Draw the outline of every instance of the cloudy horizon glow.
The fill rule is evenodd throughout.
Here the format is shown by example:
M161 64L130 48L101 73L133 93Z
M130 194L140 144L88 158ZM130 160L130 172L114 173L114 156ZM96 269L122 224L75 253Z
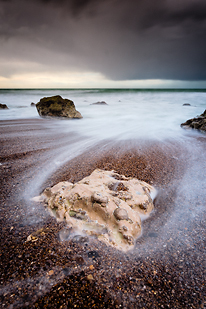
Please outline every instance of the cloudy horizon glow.
M99 88L131 88L206 88L206 63L205 59L206 51L206 0L158 0L154 1L148 0L129 1L115 0L96 1L92 0L15 0L0 0L0 88Z

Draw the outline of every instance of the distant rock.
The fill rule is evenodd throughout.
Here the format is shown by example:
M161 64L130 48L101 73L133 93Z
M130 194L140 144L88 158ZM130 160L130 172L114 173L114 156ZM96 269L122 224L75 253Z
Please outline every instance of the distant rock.
M184 103L183 106L190 106L192 105L188 103Z
M0 102L0 109L9 109L6 104L1 104Z
M104 101L100 101L95 103L89 104L92 105L109 105Z
M206 111L205 109L204 113L199 116L198 116L195 118L187 120L186 122L181 124L181 127L186 128L190 128L198 130L204 132L206 132Z
M120 175L113 171L107 171L96 169L91 175L74 184L69 182L61 182L50 188L45 189L43 193L40 197L35 198L36 201L45 201L51 213L56 215L57 221L66 221L70 234L71 239L75 235L81 235L97 237L101 241L120 250L126 251L132 249L135 243L135 239L141 234L141 217L145 215L148 216L154 208L152 197L156 190L150 185L137 179Z
M73 102L73 101L67 99L63 99L60 95L56 95L58 96L46 97L42 98L36 105L37 110L40 116L60 117L63 118L78 119L82 118L82 115L77 111Z
M30 105L32 106L36 106L36 104L32 102Z

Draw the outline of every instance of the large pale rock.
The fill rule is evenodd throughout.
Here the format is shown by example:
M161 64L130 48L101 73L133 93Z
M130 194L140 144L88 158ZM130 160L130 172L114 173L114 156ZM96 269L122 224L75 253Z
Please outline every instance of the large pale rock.
M181 127L186 128L190 128L198 130L204 132L206 132L206 111L205 109L204 113L199 116L196 117L188 120L184 123L181 124Z
M67 118L74 118L78 119L82 118L82 115L77 111L73 102L73 101L67 99L63 99L61 96L57 95L58 96L46 97L42 98L36 105L37 110L40 116L60 117Z
M141 218L150 214L154 207L152 197L155 193L155 189L147 183L134 178L130 178L120 175L113 171L104 171L97 168L91 175L74 184L67 182L63 182L59 183L53 187L45 189L42 196L49 209L56 217L60 221L66 220L71 229L71 235L78 234L95 235L100 240L121 250L126 251L133 248L135 239L141 234Z

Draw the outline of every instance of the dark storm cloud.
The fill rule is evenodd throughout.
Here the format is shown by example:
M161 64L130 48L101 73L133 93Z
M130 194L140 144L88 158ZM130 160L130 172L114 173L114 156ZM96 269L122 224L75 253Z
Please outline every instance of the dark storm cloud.
M1 68L0 75L8 76L14 72L31 70L29 63L37 64L31 69L36 70L54 70L58 71L65 70L79 70L100 72L110 78L117 80L136 79L166 79L189 80L206 80L206 63L205 59L206 49L206 0L142 0L136 1L106 0L102 1L88 0L0 0L0 49ZM24 67L23 62L28 63Z
M60 6L65 8L69 8L71 13L75 16L84 11L84 10L90 3L94 3L98 1L92 0L56 0L36 0L45 4L51 4L59 7Z

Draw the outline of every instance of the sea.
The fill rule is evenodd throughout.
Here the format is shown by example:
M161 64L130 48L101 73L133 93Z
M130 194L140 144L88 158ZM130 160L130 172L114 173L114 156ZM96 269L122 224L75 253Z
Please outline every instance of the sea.
M126 140L129 139L144 139L161 140L179 138L187 134L179 125L187 120L203 113L206 108L206 89L141 89L0 89L0 103L8 105L9 110L0 110L0 120L29 119L36 119L40 118L36 108L30 104L39 102L41 98L56 95L60 95L73 101L77 109L82 115L84 119L78 120L55 120L55 126L61 130L66 130L74 132L80 135L100 141L106 139ZM93 103L105 101L108 105L92 105Z

